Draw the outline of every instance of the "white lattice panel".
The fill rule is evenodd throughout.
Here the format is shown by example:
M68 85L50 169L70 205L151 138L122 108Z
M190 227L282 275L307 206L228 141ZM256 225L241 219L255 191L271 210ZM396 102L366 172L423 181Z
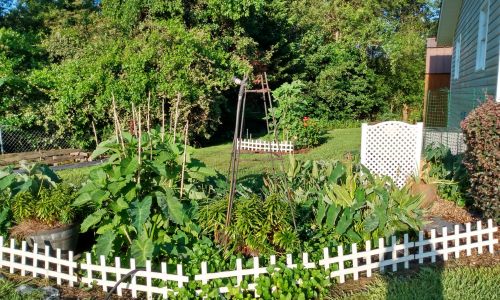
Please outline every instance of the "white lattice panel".
M290 153L294 151L294 146L291 142L287 141L279 142L278 143L271 141L256 140L248 139L238 139L237 142L237 148L240 150L245 150L255 152L269 152L286 153Z
M396 121L390 121L372 125L362 124L361 163L369 169L374 174L390 176L400 188L406 183L408 177L418 173L421 157L423 130L423 123L418 123L414 125Z

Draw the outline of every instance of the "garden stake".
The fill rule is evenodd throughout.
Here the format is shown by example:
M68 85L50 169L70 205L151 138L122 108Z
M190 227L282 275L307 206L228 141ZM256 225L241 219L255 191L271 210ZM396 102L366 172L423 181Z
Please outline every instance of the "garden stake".
M165 100L166 99L162 98L162 122L161 137L161 141L164 142L165 130Z
M181 95L179 92L177 95L177 100L175 110L174 122L173 133L174 143L176 139L176 134L178 118L179 116L178 109L179 103L181 99Z
M150 98L151 94L149 90L148 94L147 111L147 125L148 135L150 150L150 158L152 161L152 155L153 150L152 147L152 143L150 127Z
M141 163L141 154L142 141L142 137L141 118L141 107L139 107L138 112L138 160L139 166ZM139 171L137 178L137 182L140 183L140 173Z
M97 146L99 143L98 144L98 139L96 130L94 121L93 119L91 123L92 125L93 131L96 144L96 148Z
M133 127L133 133L136 138L137 136L137 119L136 121L137 114L135 110L135 106L133 102L132 103L132 111Z
M121 139L118 140L118 142L121 142L122 148L124 152L124 156L125 154L125 150L123 138L122 134L121 127L118 117L115 100L114 94L112 91L112 100L114 116L117 128L118 128L117 133Z
M188 135L189 123L189 119L186 123L185 128L184 148L183 159L182 169L181 178L180 198L180 200L182 200L184 184L185 169L187 158L187 147Z

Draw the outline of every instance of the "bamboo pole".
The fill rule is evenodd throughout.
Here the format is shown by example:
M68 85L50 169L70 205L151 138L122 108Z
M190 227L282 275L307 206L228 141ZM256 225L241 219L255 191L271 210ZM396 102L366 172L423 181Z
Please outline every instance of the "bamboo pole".
M161 137L161 141L164 142L165 130L165 100L166 99L162 98L162 122Z
M189 119L186 123L185 128L184 147L183 160L181 176L181 182L180 195L180 199L182 200L184 184L185 170L186 163L187 159L187 149L188 135L189 123Z
M92 123L92 125L93 131L96 144L96 148L97 146L99 143L98 144L98 140L95 124L93 119L91 123Z
M177 95L177 99L175 109L174 124L173 133L173 137L174 143L176 139L177 121L178 123L179 114L178 109L181 98L181 94L179 92Z
M121 129L121 125L119 121L118 114L116 109L116 105L115 100L114 93L112 93L112 102L113 106L114 116L118 130L118 135L120 139L119 138L118 142L121 142L122 148L123 151L125 152L123 137Z
M141 158L142 136L141 117L141 107L139 107L138 110L138 160L139 166L141 163ZM137 182L140 183L140 173L139 171L137 178Z
M152 155L153 150L151 134L151 130L150 115L150 104L151 94L149 90L148 94L147 111L147 124L148 136L150 152L150 157L151 161L152 159L153 153Z
M136 112L134 103L132 101L132 112L133 128L133 134L136 138L137 136L137 119L136 121L137 114Z

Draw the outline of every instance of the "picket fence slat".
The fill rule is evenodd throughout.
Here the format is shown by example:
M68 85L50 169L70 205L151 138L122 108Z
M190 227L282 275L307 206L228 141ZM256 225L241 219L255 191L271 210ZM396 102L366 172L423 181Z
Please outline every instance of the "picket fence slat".
M277 142L271 141L256 140L248 139L237 139L237 147L239 150L243 150L259 152L271 152L290 153L294 151L294 144L288 141Z
M162 262L158 272L149 260L145 264L145 268L136 269L136 260L130 259L129 267L122 266L120 257L116 257L110 265L102 255L97 261L92 261L91 253L86 253L85 258L81 263L73 262L73 252L68 252L68 258L62 258L61 249L55 249L55 257L48 245L44 250L38 250L36 243L32 249L28 249L27 244L24 240L18 249L14 240L10 240L9 246L4 246L4 238L0 235L0 268L8 268L10 273L19 272L23 277L30 273L34 277L54 278L59 285L66 281L71 287L76 283L95 284L107 293L122 278L132 272L136 272L116 286L116 294L122 296L124 290L129 290L133 298L140 293L150 299L157 296L167 298L172 286L182 287L192 280L207 284L214 280L233 280L239 288L243 280L248 280L247 291L256 291L256 279L261 275L267 274L269 266L276 266L276 256L270 256L267 265L260 265L260 257L252 257L252 267L244 268L243 259L237 259L234 269L209 272L207 260L201 263L201 272L192 276L183 275L183 268L181 264L176 265L176 274L169 273L167 264ZM465 224L465 230L456 224L450 234L448 227L443 227L440 233L434 229L430 231L430 238L422 230L415 241L410 241L407 233L401 240L394 236L389 239L379 238L377 247L372 247L372 241L365 241L364 249L357 244L347 245L340 245L335 249L323 248L323 258L316 262L310 261L308 253L303 253L300 259L296 259L290 254L286 255L286 268L297 268L300 263L306 268L323 268L330 271L330 278L336 278L341 284L349 278L356 280L363 276L371 277L374 271L384 272L388 268L396 272L401 264L407 270L412 262L421 264L426 261L435 262L439 257L447 261L451 254L457 259L462 251L468 256L472 255L472 251L476 250L478 254L482 254L485 247L487 252L493 253L494 247L498 242L494 235L498 228L490 218L485 227L480 220L475 224L475 228L469 223ZM228 293L228 286L219 287L219 293ZM84 271L79 279L77 270Z

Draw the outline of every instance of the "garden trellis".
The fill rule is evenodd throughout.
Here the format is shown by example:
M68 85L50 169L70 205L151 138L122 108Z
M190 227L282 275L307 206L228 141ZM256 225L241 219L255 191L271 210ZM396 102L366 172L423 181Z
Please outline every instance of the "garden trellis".
M322 268L330 271L330 277L342 283L351 278L355 281L364 276L371 277L375 271L384 272L388 267L392 271L397 271L400 267L408 269L411 264L433 263L439 258L447 261L451 256L457 258L464 254L468 256L472 255L475 249L479 255L485 251L493 253L498 240L494 235L499 229L490 218L485 225L480 221L474 224L468 223L464 226L456 225L450 230L446 227L428 232L420 232L415 240L411 241L409 235L405 234L402 239L393 236L386 240L382 238L377 241L377 245L372 245L372 241L367 241L363 244L341 245L333 249L323 248L323 257L317 262L309 260L309 253L303 253L300 258L294 258L290 253L286 257L286 268L297 268L300 263L307 269ZM129 266L121 266L121 258L115 258L114 263L109 263L101 256L98 261L93 261L91 255L87 253L83 262L79 263L73 260L73 255L70 251L67 258L62 257L60 250L52 251L46 246L44 253L38 253L36 246L32 249L27 248L26 242L22 242L20 249L16 248L15 240L10 240L10 246L3 246L4 238L0 236L0 267L5 268L11 273L19 273L23 276L30 274L34 277L41 277L55 279L59 285L66 282L71 286L81 282L89 286L94 284L109 292L124 275L136 270L136 262L132 259ZM153 266L150 261L146 261L145 268L140 269L118 285L116 291L121 296L124 290L130 290L133 297L144 295L149 299L158 296L167 298L174 286L181 288L193 280L204 285L220 279L234 279L237 287L244 280L250 281L246 291L256 291L256 278L269 272L269 266L276 266L276 257L271 256L265 265L259 263L264 260L260 257L252 257L252 267L244 268L244 261L240 259L236 260L235 268L231 270L219 270L209 273L207 261L202 262L199 274L188 276L182 273L185 266L179 265L172 266L176 271L167 272L168 267L166 263ZM219 293L228 293L227 286L219 286ZM77 274L82 274L80 278Z
M361 163L375 174L388 176L392 178L396 184L400 187L404 186L410 176L417 175L420 169L420 165L423 136L423 123L418 123L413 125L397 121L381 122L374 125L362 124L361 157Z

